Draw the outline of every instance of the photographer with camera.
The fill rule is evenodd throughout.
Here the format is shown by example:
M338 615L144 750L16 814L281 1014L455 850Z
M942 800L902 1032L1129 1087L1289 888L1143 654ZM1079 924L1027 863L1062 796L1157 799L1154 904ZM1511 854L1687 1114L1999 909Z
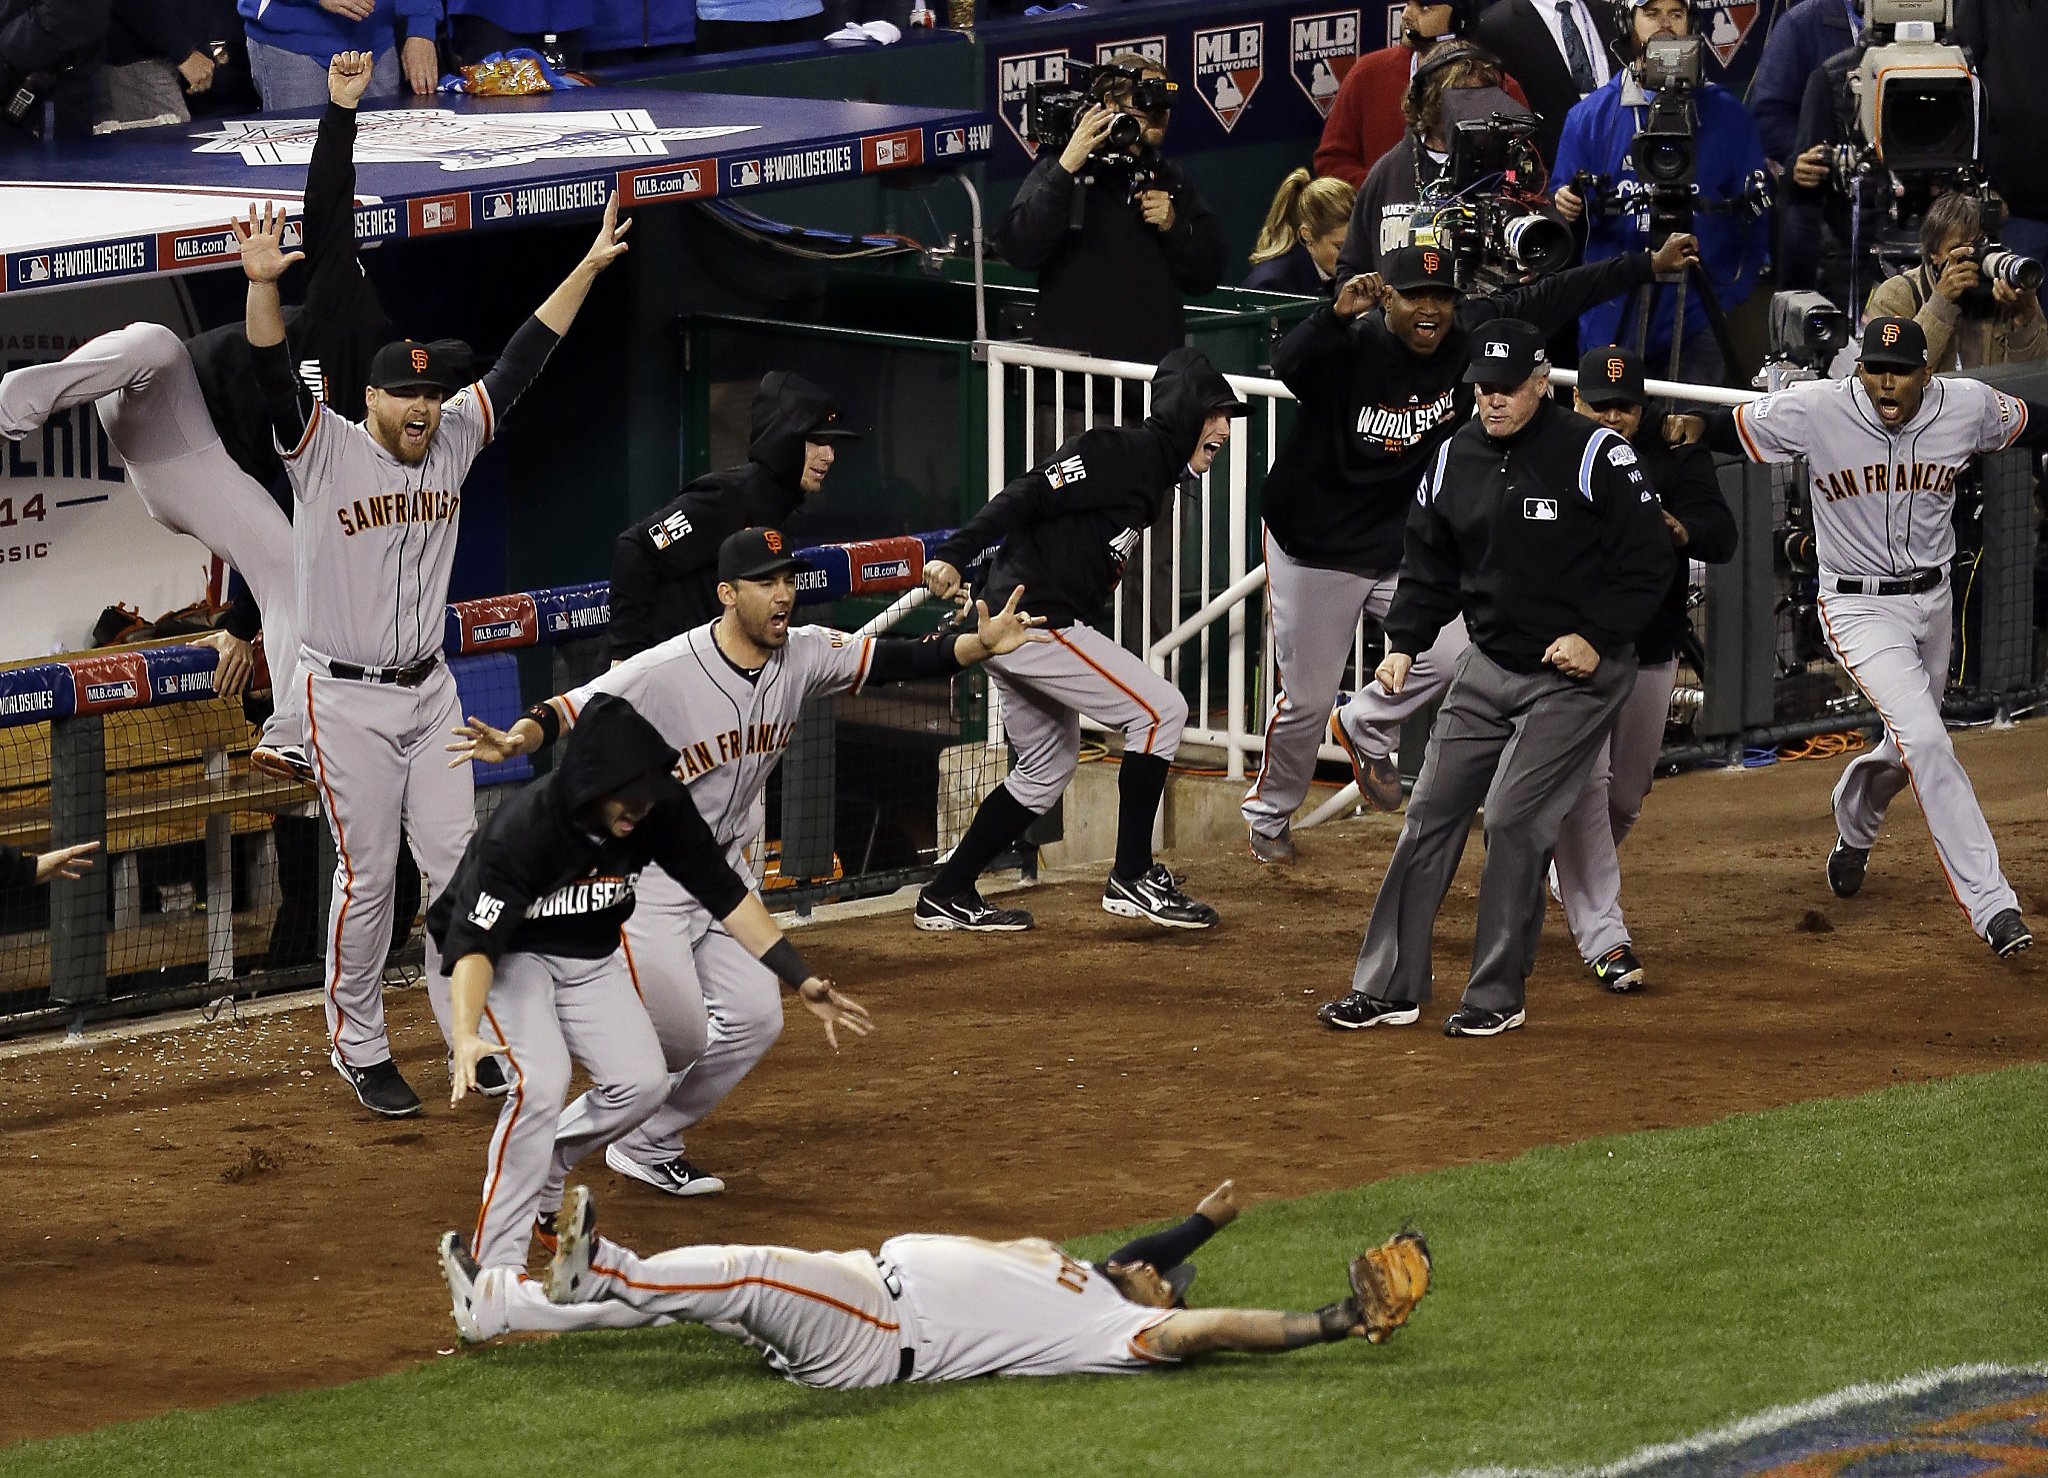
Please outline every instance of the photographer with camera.
M1590 212L1585 257L1592 262L1650 243L1666 228L1696 233L1703 269L1693 280L1713 297L1684 316L1674 378L1720 384L1728 370L1714 319L1747 299L1769 257L1769 216L1755 189L1768 176L1758 128L1732 93L1716 84L1698 84L1701 40L1692 35L1688 0L1621 0L1631 64L1569 113L1551 177L1556 209L1573 221ZM1654 368L1670 355L1686 283L1674 294L1655 293L1647 314L1624 320L1626 305L1606 304L1590 310L1581 318L1581 342L1634 346ZM1682 38L1685 46L1655 45Z
M1912 318L1926 335L1929 363L1938 373L2035 360L2048 356L2048 325L2044 320L2037 287L2022 286L2027 274L2023 263L2010 271L1997 270L2016 258L1989 242L1985 228L1997 219L1979 196L1957 192L1936 197L1923 216L1919 233L1922 261L1919 267L1881 282L1870 294L1865 315ZM2038 263L2031 273L2038 282Z
M1437 247L1405 246L1388 255L1385 274L1348 279L1336 300L1296 326L1273 351L1273 371L1299 399L1299 412L1263 483L1260 505L1276 667L1275 691L1258 777L1242 802L1252 853L1259 861L1286 864L1296 860L1290 820L1306 794L1321 739L1330 734L1350 753L1365 803L1381 811L1399 810L1403 791L1390 753L1401 722L1449 684L1451 663L1466 644L1461 623L1447 618L1398 692L1367 681L1334 719L1331 712L1362 611L1384 621L1395 597L1406 520L1419 482L1443 444L1472 413L1476 394L1464 372L1470 339L1504 317L1525 320L1548 337L1591 304L1684 266L1694 248L1690 237L1672 237L1654 258L1642 252L1552 274L1496 296L1463 297L1456 286L1451 253Z
M1178 89L1160 65L1136 53L1119 53L1091 71L1083 95L1032 100L1040 154L995 234L998 250L1009 264L1040 275L1032 338L1040 345L1122 360L1156 362L1185 339L1184 298L1211 292L1221 282L1229 254L1221 224L1185 175L1160 152Z

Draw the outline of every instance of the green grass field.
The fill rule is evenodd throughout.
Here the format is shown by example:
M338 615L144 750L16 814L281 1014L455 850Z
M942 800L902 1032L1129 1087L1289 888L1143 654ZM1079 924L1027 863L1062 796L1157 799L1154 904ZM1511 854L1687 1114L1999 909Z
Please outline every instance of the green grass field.
M1202 1254L1194 1302L1311 1308L1341 1292L1343 1257L1411 1220L1431 1238L1437 1285L1409 1328L1383 1349L1355 1342L1269 1358L1232 1357L1165 1374L898 1387L856 1394L808 1392L777 1379L740 1346L694 1329L572 1336L434 1361L401 1375L310 1395L254 1401L0 1451L0 1474L559 1474L585 1478L646 1473L972 1475L1068 1473L1443 1473L1478 1464L1584 1465L1849 1384L1971 1361L2035 1362L2048 1355L2048 1261L2043 1261L2048 1069L2031 1067L1731 1119L1704 1129L1629 1135L1292 1202L1256 1206ZM1372 1176L1371 1141L1330 1146ZM1075 1248L1097 1256L1122 1237L1108 1232Z

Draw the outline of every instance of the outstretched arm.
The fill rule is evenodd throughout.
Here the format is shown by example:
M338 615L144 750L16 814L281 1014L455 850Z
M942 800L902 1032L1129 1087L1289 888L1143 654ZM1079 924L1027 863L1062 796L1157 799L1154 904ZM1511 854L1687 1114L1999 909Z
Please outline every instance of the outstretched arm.
M625 237L633 222L619 220L618 198L615 193L607 204L600 232L585 256L535 312L535 317L558 337L566 334L578 313L596 277L627 251Z
M1165 1358L1182 1359L1219 1351L1277 1353L1366 1335L1355 1300L1346 1299L1313 1313L1241 1309L1178 1310L1140 1336L1140 1342L1149 1351Z

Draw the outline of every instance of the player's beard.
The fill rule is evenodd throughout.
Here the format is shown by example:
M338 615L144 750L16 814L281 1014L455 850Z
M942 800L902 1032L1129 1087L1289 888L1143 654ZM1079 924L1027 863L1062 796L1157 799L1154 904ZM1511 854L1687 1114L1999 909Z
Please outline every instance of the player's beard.
M398 460L408 465L417 465L425 460L437 436L440 418L438 407L430 407L422 412L407 409L394 412L383 407L375 414L377 438ZM414 429L413 434L408 434L409 427Z

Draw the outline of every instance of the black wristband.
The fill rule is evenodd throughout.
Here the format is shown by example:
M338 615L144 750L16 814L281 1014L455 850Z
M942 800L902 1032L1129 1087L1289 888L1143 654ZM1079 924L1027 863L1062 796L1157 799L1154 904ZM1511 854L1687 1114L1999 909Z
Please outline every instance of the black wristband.
M552 703L544 701L531 706L522 717L535 723L542 731L541 743L542 748L552 743L560 736L560 716Z
M1347 1338L1351 1330L1357 1326L1362 1316L1356 1297L1352 1296L1340 1301L1326 1305L1315 1312L1320 1324L1322 1339L1326 1342L1335 1342Z
M793 989L798 989L814 974L797 949L785 938L781 938L760 957L760 961L774 972L781 981Z

